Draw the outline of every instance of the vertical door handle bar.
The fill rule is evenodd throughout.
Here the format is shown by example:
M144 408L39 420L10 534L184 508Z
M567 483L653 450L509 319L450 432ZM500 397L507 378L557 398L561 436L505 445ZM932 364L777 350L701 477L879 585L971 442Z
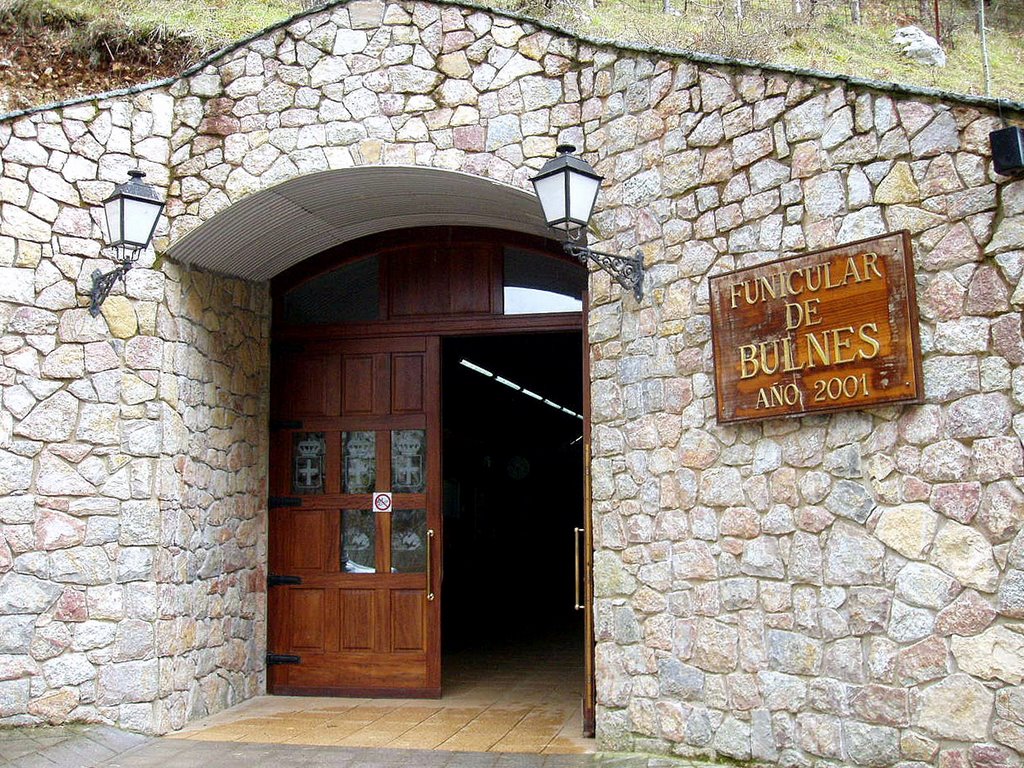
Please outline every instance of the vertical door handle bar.
M575 610L583 610L585 606L581 602L581 591L580 574L581 570L580 557L580 534L584 533L584 528L574 527L575 573L574 577L575 593Z
M426 556L426 597L428 601L433 601L435 597L433 586L432 561L432 550L435 533L433 529L427 529Z

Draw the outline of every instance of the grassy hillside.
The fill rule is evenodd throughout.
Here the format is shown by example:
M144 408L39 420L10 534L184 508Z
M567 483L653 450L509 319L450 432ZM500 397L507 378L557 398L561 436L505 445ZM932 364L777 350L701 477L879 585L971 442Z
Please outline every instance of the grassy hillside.
M39 0L0 0L0 112L115 88L170 75L221 46L280 21L303 9L300 0ZM944 68L921 67L903 58L888 41L902 20L891 13L867 11L863 25L851 25L844 12L820 12L812 21L751 11L742 23L719 17L706 10L715 3L688 3L686 12L663 13L660 0L606 0L593 8L578 0L500 0L495 6L549 21L584 34L642 44L692 50L926 86L964 93L984 93L979 40L970 23L955 24L944 43L950 63ZM990 25L989 40L993 96L1024 101L1024 11L995 13ZM973 3L963 0L962 18L968 18ZM1018 0L994 0L996 11Z
M921 66L902 56L890 41L895 30L907 21L890 13L866 13L862 24L851 24L846 13L834 9L805 22L768 13L750 13L741 26L732 19L719 19L694 11L678 17L655 12L650 5L633 5L627 0L612 4L601 4L573 27L608 37L720 54L725 56L785 64L881 80L933 87L959 93L984 94L984 84L980 40L973 28L963 23L967 8L950 34L942 40L949 62L942 68ZM1024 101L1024 9L1020 9L1018 24L1008 23L1004 15L987 23L992 86L990 96Z

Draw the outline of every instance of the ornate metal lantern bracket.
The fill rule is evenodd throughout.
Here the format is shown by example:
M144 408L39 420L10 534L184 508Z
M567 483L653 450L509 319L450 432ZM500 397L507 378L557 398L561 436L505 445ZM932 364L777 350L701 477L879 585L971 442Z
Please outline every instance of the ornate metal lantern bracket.
M641 302L643 295L643 253L638 249L635 256L623 256L596 251L588 247L570 242L563 242L563 248L566 254L576 259L583 264L590 260L609 273L622 287L632 291L637 301Z
M138 260L140 249L134 248L125 248L122 252L122 258L117 266L113 270L103 273L97 269L92 272L93 285L90 294L90 313L94 318L101 313L101 306L112 290L119 279L124 283L126 279L126 275Z

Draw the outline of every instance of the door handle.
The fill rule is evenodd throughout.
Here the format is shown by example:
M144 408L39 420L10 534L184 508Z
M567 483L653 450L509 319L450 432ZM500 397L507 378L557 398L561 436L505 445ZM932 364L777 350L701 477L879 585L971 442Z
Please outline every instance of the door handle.
M432 549L435 533L433 529L427 529L426 556L426 597L428 601L433 601L435 597L433 586L432 561Z
M582 610L586 607L581 603L581 591L580 574L581 570L580 563L580 534L584 533L584 528L574 527L575 573L574 583L575 587L575 601L574 610Z

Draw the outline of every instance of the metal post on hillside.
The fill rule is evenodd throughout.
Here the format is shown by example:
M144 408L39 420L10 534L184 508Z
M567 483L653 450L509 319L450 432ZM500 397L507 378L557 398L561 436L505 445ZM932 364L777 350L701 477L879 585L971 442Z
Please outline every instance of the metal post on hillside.
M989 58L987 44L987 37L985 19L985 0L976 0L977 6L977 15L978 27L981 45L984 82L984 93L987 97L991 95L991 75Z

